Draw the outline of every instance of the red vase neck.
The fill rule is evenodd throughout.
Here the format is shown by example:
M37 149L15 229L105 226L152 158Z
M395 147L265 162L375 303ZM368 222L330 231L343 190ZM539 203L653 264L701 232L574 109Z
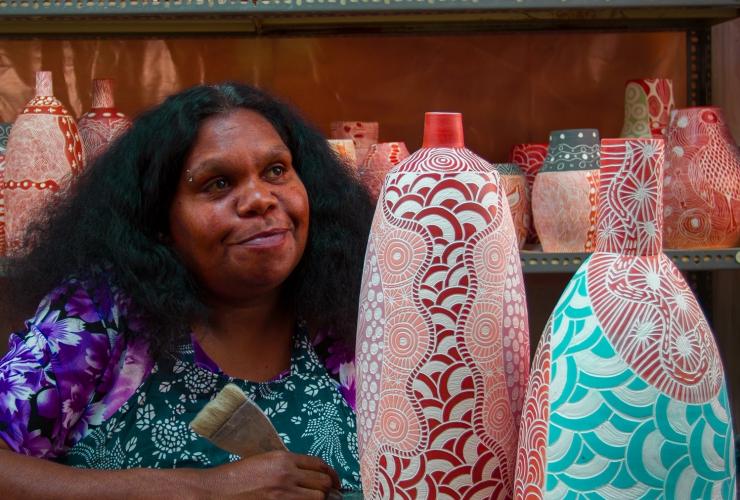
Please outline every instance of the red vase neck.
M428 112L425 117L423 148L465 148L462 120L462 114L458 113Z
M36 74L36 84L35 91L37 97L48 96L53 96L53 88L52 73L49 71L37 71Z
M92 87L92 109L103 108L114 108L115 106L113 94L113 79L94 79Z
M601 141L600 169L599 210L596 245L596 251L621 254L631 256L647 256L656 255L662 252L663 209L662 193L663 181L664 142L661 138L631 138L629 139L605 139Z

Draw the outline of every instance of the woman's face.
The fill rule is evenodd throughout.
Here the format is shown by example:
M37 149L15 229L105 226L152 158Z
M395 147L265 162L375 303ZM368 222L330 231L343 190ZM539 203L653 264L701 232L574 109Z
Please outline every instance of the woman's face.
M271 124L257 112L240 109L211 117L202 122L195 143L182 171L169 215L171 245L211 298L231 301L251 298L277 291L299 262L305 249L309 222L309 204L306 190L293 166L291 153Z

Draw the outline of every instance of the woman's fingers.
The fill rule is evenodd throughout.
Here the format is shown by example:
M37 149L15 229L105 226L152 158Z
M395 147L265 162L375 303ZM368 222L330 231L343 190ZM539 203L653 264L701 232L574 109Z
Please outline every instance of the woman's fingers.
M332 487L339 489L340 487L340 482L339 477L335 470L318 457L307 455L297 455L296 463L299 468L309 471L317 471L329 475L332 481Z
M326 493L334 486L334 480L328 473L302 469L297 485L301 487L315 490L319 490Z
M312 489L304 488L299 488L295 490L297 494L295 498L298 498L302 500L326 500L327 496L327 493L320 491Z

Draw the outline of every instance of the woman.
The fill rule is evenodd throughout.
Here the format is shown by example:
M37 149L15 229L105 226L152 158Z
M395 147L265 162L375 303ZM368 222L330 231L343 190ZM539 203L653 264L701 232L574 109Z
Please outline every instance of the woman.
M18 496L51 498L188 497L324 498L332 488L360 489L351 379L341 385L330 376L327 366L336 373L352 347L365 243L373 210L367 194L329 149L324 139L286 106L257 89L232 83L213 86L198 86L171 97L136 120L130 131L115 143L48 212L48 218L29 231L28 254L11 264L9 299L20 306L47 294L24 330L11 336L10 350L0 364L0 489ZM187 427L195 415L228 381L238 384L268 415L291 452L272 452L242 459L217 448Z

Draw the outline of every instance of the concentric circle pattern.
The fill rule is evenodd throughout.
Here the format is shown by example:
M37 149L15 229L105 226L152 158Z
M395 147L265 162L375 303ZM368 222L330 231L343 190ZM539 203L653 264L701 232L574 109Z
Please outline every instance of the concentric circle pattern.
M429 246L422 236L415 232L386 225L378 234L378 258L380 267L387 270L386 278L384 285L391 287L407 284L412 281L427 256Z

